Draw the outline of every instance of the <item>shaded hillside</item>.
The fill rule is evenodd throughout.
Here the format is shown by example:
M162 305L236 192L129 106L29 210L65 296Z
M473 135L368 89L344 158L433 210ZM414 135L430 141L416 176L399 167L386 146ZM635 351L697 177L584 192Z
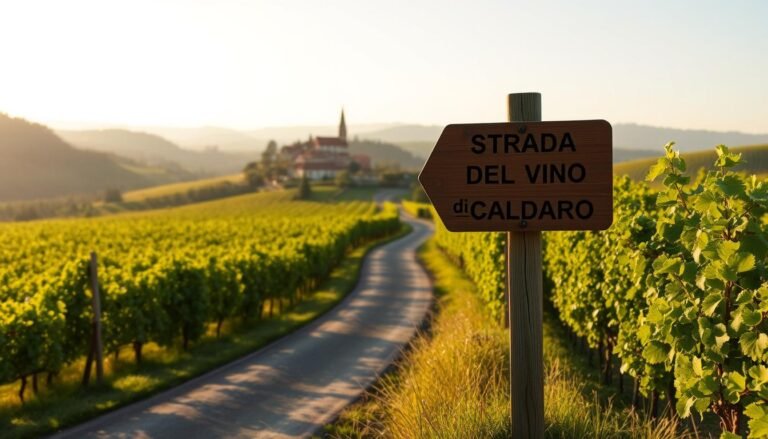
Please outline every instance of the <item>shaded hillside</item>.
M739 171L743 171L752 174L764 174L768 173L768 145L757 145L755 146L748 146L731 148L731 151L741 153L745 162L733 169ZM614 174L619 175L628 175L635 180L640 180L644 179L648 172L650 166L663 154L660 150L656 157L623 163L618 164L614 166ZM695 175L699 169L706 168L711 168L716 158L716 153L714 148L705 151L687 152L680 153L686 163L688 175Z
M147 186L153 184L153 180L146 176L140 175L121 166L109 155L96 152L78 150L65 142L47 127L17 118L12 118L4 114L0 114L0 201L10 201L101 192L108 188L126 189Z
M373 166L382 166L396 164L405 169L420 170L425 160L414 155L402 149L396 145L373 140L364 140L353 140L349 145L349 151L351 155L359 154L363 154L367 155L371 158Z
M258 153L243 154L229 153L211 149L200 151L196 151L184 149L162 137L152 134L121 129L104 129L106 130L62 131L58 132L64 139L77 147L113 153L131 158L152 165L171 166L175 164L188 171L203 174L226 174L240 171L247 162L258 156Z
M724 132L701 130L690 130L667 128L633 124L613 124L614 146L620 148L661 150L661 146L672 140L676 142L676 147L681 151L690 151L710 149L719 144L732 145L751 145L768 143L768 134L749 134L738 132Z

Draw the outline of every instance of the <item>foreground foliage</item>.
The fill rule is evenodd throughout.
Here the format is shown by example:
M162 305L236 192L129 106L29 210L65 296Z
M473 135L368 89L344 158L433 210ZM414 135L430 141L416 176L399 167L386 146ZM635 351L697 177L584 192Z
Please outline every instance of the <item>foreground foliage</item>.
M768 437L768 314L768 281L765 264L768 251L768 230L764 219L768 208L768 186L764 180L732 172L742 158L720 145L714 169L701 174L695 183L685 173L685 162L670 144L649 173L649 181L663 177L664 190L653 192L644 183L634 183L623 177L614 182L614 224L608 231L545 233L544 271L550 300L557 309L560 320L575 334L602 353L603 382L611 382L613 356L619 357L622 372L634 376L638 391L650 399L652 413L657 413L662 399L685 419L695 412L718 416L724 437L745 432L750 437ZM503 242L500 234L450 234L438 223L437 243L462 265L479 287L487 308L496 315L503 307Z

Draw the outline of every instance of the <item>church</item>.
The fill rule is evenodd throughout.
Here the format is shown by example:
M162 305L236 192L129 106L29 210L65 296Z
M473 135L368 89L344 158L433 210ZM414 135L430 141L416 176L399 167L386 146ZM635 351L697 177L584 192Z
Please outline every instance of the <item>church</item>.
M356 162L362 168L370 167L370 159L366 156L350 156L347 138L347 131L344 112L342 109L337 137L331 137L311 136L307 142L284 146L280 152L282 157L293 161L293 175L299 178L305 177L312 180L334 179L340 172L349 170L352 162Z

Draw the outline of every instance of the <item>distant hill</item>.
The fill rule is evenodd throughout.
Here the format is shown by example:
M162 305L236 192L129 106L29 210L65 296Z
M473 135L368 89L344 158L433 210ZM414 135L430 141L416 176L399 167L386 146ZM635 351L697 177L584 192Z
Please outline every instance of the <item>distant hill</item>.
M745 162L734 169L742 171L752 174L764 174L768 173L768 145L757 145L741 147L731 148L732 151L741 153ZM688 152L682 152L681 155L686 163L688 175L695 175L699 169L706 168L711 168L716 158L716 153L713 147L712 149L704 151ZM614 170L614 175L628 175L635 180L643 180L647 174L649 167L654 163L661 154L661 152L653 158L638 160L616 164Z
M734 145L751 145L768 143L768 134L749 134L737 132L724 132L701 130L689 130L657 127L645 125L617 123L613 125L614 153L616 162L637 158L655 152L660 152L668 141L674 141L681 151L707 150L719 144ZM406 150L416 155L426 157L433 147L442 131L443 126L403 125L398 125L375 131L360 133L364 137L370 139L376 139L400 145ZM636 154L629 151L641 151Z
M393 144L372 140L358 140L350 141L349 148L350 155L363 154L370 156L374 166L378 166L392 164L396 164L405 169L418 170L423 166L425 159L421 157L417 157L410 153Z
M394 143L411 142L431 142L433 146L442 132L444 126L431 125L427 126L423 125L398 125L374 131L361 132L359 136L370 139L377 139L386 142Z
M18 118L13 118L0 113L0 202L64 196L75 194L92 194L103 191L108 188L129 189L143 187L155 184L163 178L155 178L135 172L120 164L116 158L105 153L78 150L64 141L47 127Z
M82 148L113 153L134 159L150 165L172 166L177 165L190 172L208 175L218 175L229 174L240 171L246 163L257 158L259 153L236 153L219 151L213 148L201 151L196 151L184 149L164 138L154 134L133 131L122 129L104 129L102 130L70 131L57 131L61 137L75 146Z
M660 153L660 149L654 150L628 149L623 148L619 148L614 145L613 152L613 163L618 163L630 161L648 157L658 157Z
M660 153L656 150L640 150L616 148L614 146L613 155L613 162L616 163L648 157L654 157ZM425 141L420 141L416 142L395 142L398 147L420 158L426 159L434 148L435 142Z
M429 156L435 145L435 142L431 141L403 141L399 142L393 142L402 149L418 157L426 159Z
M708 150L719 144L732 145L752 145L768 143L768 134L749 134L738 132L724 132L701 130L690 130L667 128L633 124L613 124L614 146L619 148L634 149L646 149L662 151L662 147L669 141L675 141L677 148L681 151L687 151Z
M235 152L244 151L259 152L263 150L268 142L268 138L252 135L243 131L220 127L207 126L190 128L176 127L142 127L131 131L142 131L160 136L185 149L200 150L206 150L217 149L221 151Z
M306 140L309 135L318 136L334 136L338 135L338 125L288 126L267 127L254 130L247 131L247 134L256 138L267 139L274 139L280 144L290 144L297 140L302 141ZM348 124L348 132L350 138L371 138L365 133L395 126L397 124L380 124ZM263 145L266 145L266 140Z

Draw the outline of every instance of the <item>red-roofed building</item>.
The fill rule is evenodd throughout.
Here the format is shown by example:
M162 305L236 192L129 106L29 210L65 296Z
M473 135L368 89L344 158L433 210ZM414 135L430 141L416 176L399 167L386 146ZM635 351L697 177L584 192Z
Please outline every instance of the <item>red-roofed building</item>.
M351 160L348 150L347 135L344 112L342 110L338 137L311 137L305 146L304 150L299 154L295 156L294 165L295 174L299 177L305 177L313 180L334 178L340 172L348 170Z

